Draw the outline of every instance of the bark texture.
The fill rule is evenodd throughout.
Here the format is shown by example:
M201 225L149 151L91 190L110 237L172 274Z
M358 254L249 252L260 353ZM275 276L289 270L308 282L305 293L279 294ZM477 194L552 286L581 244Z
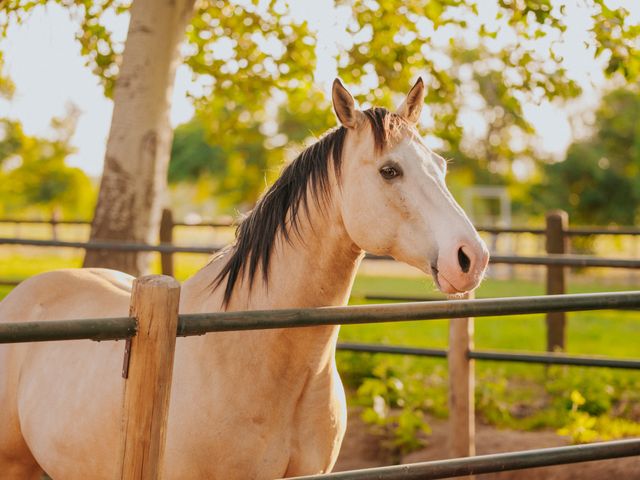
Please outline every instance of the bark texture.
M112 241L154 242L158 233L162 203L166 187L167 171L173 134L169 121L170 102L177 66L180 60L179 46L193 11L194 0L135 0L131 7L131 18L121 67L114 91L114 107L111 127L107 144L104 168L98 199L91 230L91 240ZM86 253L83 266L111 268L139 276L148 272L148 254L133 252L114 252L103 250L93 250Z

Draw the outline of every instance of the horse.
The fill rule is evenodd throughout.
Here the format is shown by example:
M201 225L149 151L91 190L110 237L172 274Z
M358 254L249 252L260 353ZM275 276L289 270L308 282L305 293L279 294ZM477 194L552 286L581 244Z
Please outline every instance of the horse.
M319 139L292 161L239 225L235 241L182 285L179 312L184 313L346 305L364 251L393 257L432 275L438 289L454 295L476 288L488 264L488 249L445 185L447 162L426 146L416 128L424 102L425 86L419 78L395 113L378 106L361 111L338 78L332 86L332 103L340 125ZM262 479L330 472L336 460L346 428L345 393L334 361L339 326L215 333L177 339L163 470L165 479ZM124 343L76 341L0 345L0 476L4 479L36 479L45 471L54 479L113 479L116 474L124 381L121 376ZM53 271L35 276L18 285L0 304L0 321L34 321L127 316L133 277L113 270L92 268Z

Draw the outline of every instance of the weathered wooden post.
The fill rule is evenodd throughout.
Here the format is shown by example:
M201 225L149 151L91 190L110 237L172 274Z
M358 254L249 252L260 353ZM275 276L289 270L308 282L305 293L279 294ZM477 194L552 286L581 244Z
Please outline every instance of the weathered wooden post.
M550 254L563 254L568 252L568 238L566 234L568 227L568 215L566 211L556 210L547 213L546 218L546 251ZM546 313L547 339L547 351L565 350L566 342L566 314L563 312ZM547 266L547 295L562 294L566 293L565 267L559 266Z
M180 284L173 278L159 275L152 275L139 278L134 281L129 314L137 319L137 334L127 344L123 369L123 375L126 379L124 389L122 426L118 473L121 480L156 480L162 478L162 469L176 336L180 290Z
M58 210L54 208L51 214L51 218L50 221L52 236L52 240L57 241L59 237L58 236L58 232L59 212Z
M474 394L475 385L474 370L474 361L469 358L469 351L473 348L474 318L458 318L449 320L449 339L448 360L449 382L449 449L451 458L471 456L475 455L475 417ZM463 298L468 299L474 298L474 293L469 293Z
M170 209L164 208L162 214L159 234L160 244L173 244L173 231L174 225L172 212ZM163 275L174 276L174 270L173 253L169 252L161 252L161 270Z

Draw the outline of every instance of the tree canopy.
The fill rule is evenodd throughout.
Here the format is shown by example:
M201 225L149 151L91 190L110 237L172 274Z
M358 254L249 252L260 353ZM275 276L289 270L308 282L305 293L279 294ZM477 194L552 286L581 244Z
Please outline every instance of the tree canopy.
M604 96L595 116L592 135L571 145L564 161L547 164L544 168L542 183L532 188L533 199L541 208L561 208L569 212L572 220L580 224L604 224L615 223L624 225L635 224L640 214L640 93L637 88L615 89Z
M19 121L7 118L0 118L0 215L13 215L27 211L38 213L46 212L50 215L54 212L75 218L80 217L88 218L91 214L95 200L95 187L85 173L77 168L70 167L65 163L68 156L74 152L69 142L75 129L75 123L78 113L74 107L70 107L66 115L60 118L54 118L51 123L54 134L52 139L27 134ZM2 59L0 55L0 96L10 99L13 94L14 88L10 78L2 74Z
M68 132L59 118L53 120L56 131L56 138L52 140L26 134L19 122L0 117L0 214L9 216L29 212L39 213L47 212L49 216L55 212L62 214L68 218L88 218L92 213L95 201L95 186L83 171L78 168L70 167L65 163L67 156L74 152L69 143Z
M348 42L336 53L337 73L354 88L361 104L374 103L390 106L411 84L417 75L424 76L428 90L422 131L441 140L440 152L452 159L451 173L463 172L464 183L507 183L512 179L511 164L515 159L535 159L531 138L533 129L523 114L524 103L573 98L580 94L580 86L564 65L561 46L571 20L567 5L549 0L498 0L489 3L470 0L355 0L351 2L337 0L336 15L348 15ZM170 179L177 181L191 179L194 173L209 172L217 193L227 192L228 203L250 204L283 157L272 150L289 142L302 143L333 125L329 104L321 93L314 90L314 71L317 61L317 37L309 25L293 17L286 1L217 1L199 1L187 31L184 48L184 62L189 66L200 88L192 94L197 113L194 124L178 129ZM585 46L607 75L624 78L628 83L640 80L639 26L631 22L625 8L610 9L605 0L586 0L582 5L589 13L590 23ZM78 21L77 38L90 68L101 79L107 96L111 96L124 46L110 33L108 19L128 12L130 0L54 0L67 8ZM5 4L6 15L0 22L5 29L10 19L22 19L29 10L48 1L8 0ZM473 115L485 124L479 136L466 133L464 118ZM205 153L212 162L210 166L195 166L184 158L190 152ZM201 138L197 146L186 146L187 138Z

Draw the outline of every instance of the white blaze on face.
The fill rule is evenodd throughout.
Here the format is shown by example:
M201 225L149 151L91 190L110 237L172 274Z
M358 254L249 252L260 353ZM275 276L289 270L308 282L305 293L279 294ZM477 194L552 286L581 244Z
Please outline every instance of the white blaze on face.
M458 293L474 289L483 277L488 261L488 252L486 246L464 212L450 193L445 183L446 161L429 149L418 135L408 135L391 150L388 156L395 159L403 170L403 174L397 185L407 210L414 212L406 226L400 227L412 238L407 243L411 243L411 247L404 245L417 253L397 252L404 256L413 257L411 262L425 271L431 271L439 288L447 293Z
M374 153L373 136L364 114L356 109L353 98L337 79L334 83L332 94L335 112L343 126L350 130L346 140L340 193L342 204L342 220L351 239L361 249L377 254L387 254L433 275L438 287L445 293L460 293L474 289L482 279L488 262L488 251L472 224L445 186L446 162L427 147L414 128L420 116L425 94L423 81L419 78L395 114L407 122L400 126L401 132L395 132L396 139L381 156Z

